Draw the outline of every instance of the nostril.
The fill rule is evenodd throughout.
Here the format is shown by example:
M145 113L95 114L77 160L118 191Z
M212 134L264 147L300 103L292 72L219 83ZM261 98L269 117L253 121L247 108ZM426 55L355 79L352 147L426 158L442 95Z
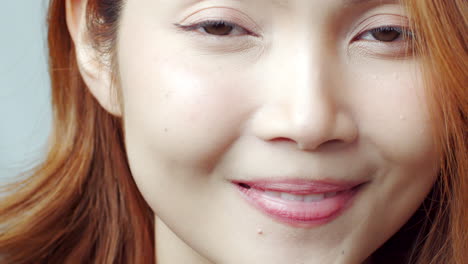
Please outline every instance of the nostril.
M333 140L330 140L323 143L319 146L321 149L325 150L335 150L347 144L344 141L336 139Z
M289 142L296 143L295 141L289 138L283 137L276 137L278 138L274 138L269 141L276 142Z

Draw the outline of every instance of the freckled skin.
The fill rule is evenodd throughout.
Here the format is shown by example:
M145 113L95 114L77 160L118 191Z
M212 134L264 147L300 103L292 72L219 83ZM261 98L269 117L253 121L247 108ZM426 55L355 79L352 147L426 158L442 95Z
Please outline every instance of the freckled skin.
M400 228L409 219L428 193L436 178L438 166L431 135L424 88L421 84L420 65L416 57L401 57L401 48L373 41L351 41L353 37L366 30L365 25L379 26L399 23L404 14L400 6L370 3L357 7L345 7L340 0L318 1L293 0L289 8L279 8L266 1L207 1L191 5L179 0L128 0L123 11L119 32L117 55L124 107L125 139L131 171L142 194L156 214L156 252L159 264L175 263L268 264L293 263L361 263ZM229 180L265 177L272 175L312 179L363 180L370 182L361 191L350 208L330 223L309 229L292 227L275 221L249 206L238 194ZM230 19L252 29L261 28L260 37L240 36L221 39L207 36L201 33L178 30L174 24L187 24L210 18Z

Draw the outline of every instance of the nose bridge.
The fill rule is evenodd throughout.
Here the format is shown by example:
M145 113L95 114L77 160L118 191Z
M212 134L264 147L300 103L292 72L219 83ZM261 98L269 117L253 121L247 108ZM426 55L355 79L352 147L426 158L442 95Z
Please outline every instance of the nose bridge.
M329 119L333 116L334 103L332 99L333 85L327 77L329 69L327 64L327 60L319 44L308 41L304 41L291 58L291 78L289 79L291 91L289 95L282 95L287 100L286 105L288 105L288 115L293 126L300 128L307 129L315 126L315 130L320 129L324 129L332 120ZM328 62L332 61L329 58Z
M275 98L269 104L265 111L261 116L264 120L259 120L257 130L264 140L288 139L296 142L298 147L302 149L315 149L326 142L332 141L351 142L356 136L356 129L350 117L340 111L336 93L340 90L335 87L339 82L335 82L334 63L333 56L327 53L326 46L317 39L304 37L299 41L291 44L289 49L283 49L280 57L282 66L281 75L272 73L272 82Z
M291 72L290 86L291 90L289 95L284 95L287 115L293 139L303 148L308 147L314 148L328 138L333 136L337 113L333 94L334 90L332 80L328 77L330 73L332 59L328 56L324 47L319 41L309 38L305 38L298 45L294 53L290 58Z

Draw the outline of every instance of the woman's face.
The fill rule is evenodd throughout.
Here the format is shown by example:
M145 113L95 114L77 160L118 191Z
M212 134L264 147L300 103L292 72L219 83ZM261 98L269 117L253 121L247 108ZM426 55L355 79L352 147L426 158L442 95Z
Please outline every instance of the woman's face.
M128 0L123 11L117 46L120 82L123 93L125 137L131 171L140 190L156 215L156 252L160 263L269 263L360 263L395 233L411 216L428 193L436 177L438 164L432 141L425 94L420 78L418 57L404 48L412 39L404 9L394 1L368 0L299 0L279 1L257 0Z

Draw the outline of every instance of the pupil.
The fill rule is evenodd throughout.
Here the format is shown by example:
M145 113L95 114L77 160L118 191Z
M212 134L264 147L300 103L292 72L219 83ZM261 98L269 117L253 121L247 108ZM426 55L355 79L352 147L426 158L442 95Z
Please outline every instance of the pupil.
M204 27L204 29L207 33L215 35L228 35L233 29L233 27L225 24L223 23L218 23L216 24L215 24Z
M395 30L380 30L382 31L373 32L372 34L374 38L380 41L388 42L396 40L401 34L401 33Z

